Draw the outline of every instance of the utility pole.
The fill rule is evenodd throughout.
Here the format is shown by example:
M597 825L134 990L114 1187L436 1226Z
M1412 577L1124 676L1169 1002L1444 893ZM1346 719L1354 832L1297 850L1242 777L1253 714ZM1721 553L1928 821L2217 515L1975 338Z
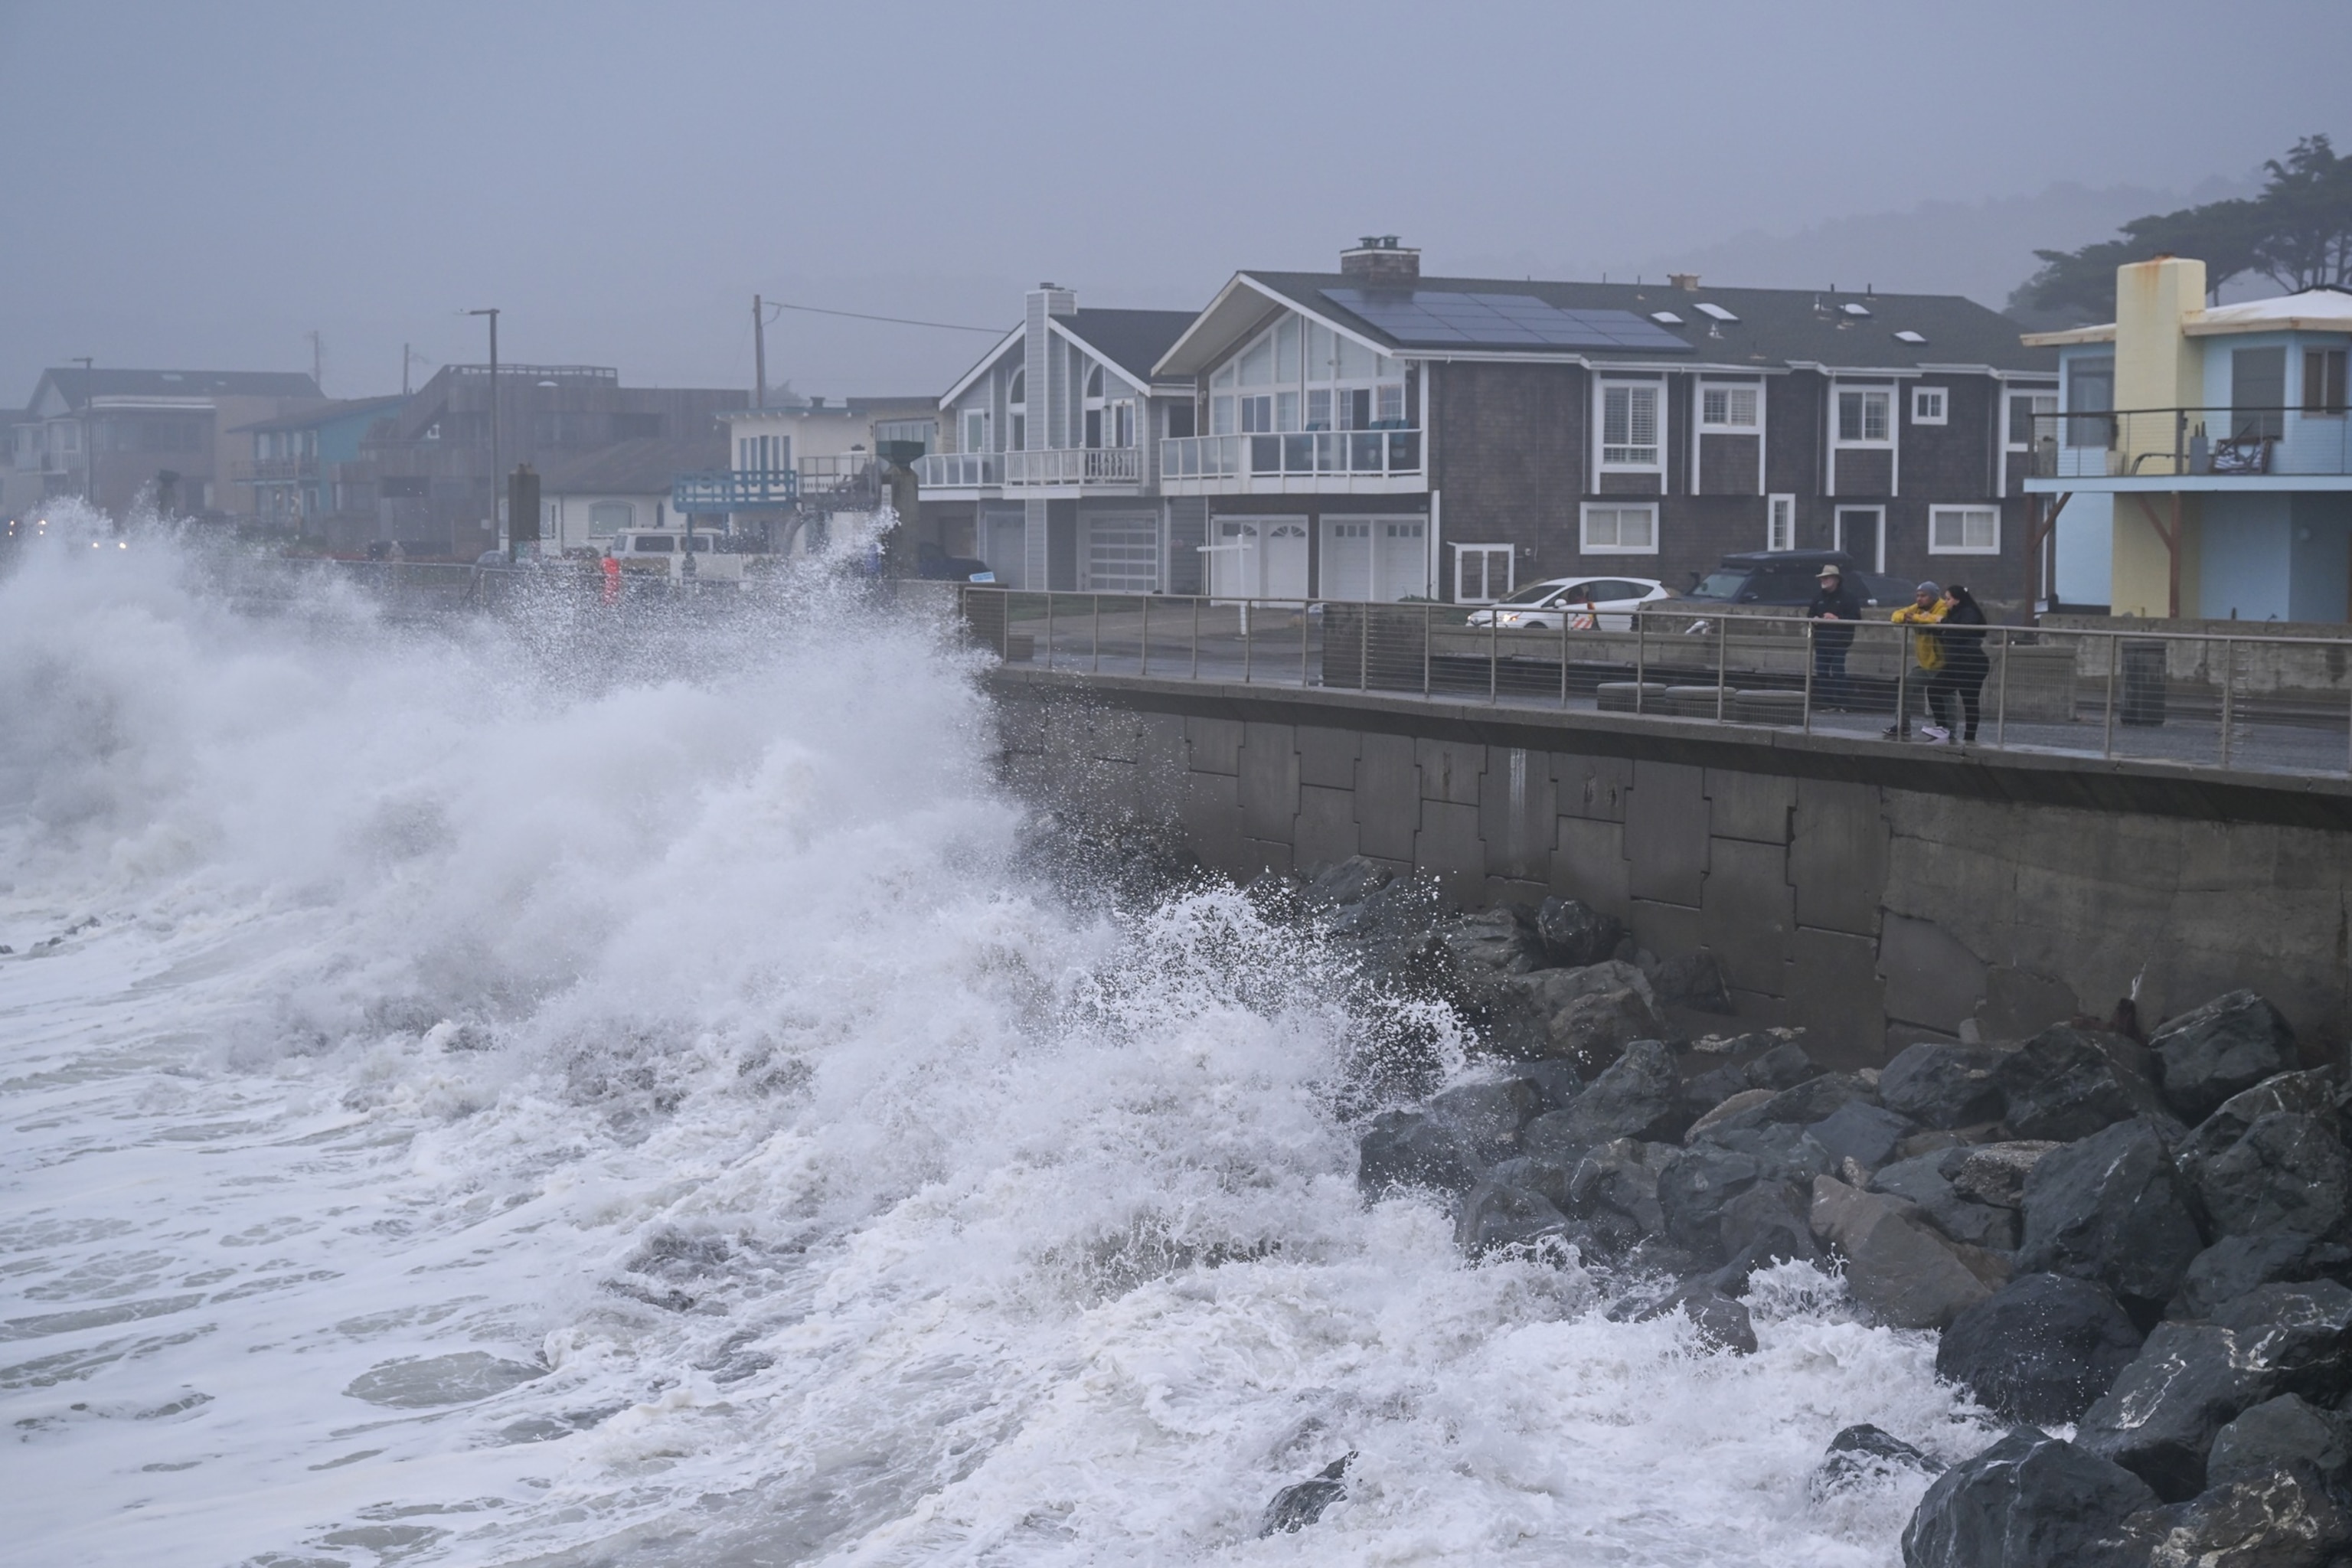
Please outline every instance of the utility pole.
M82 417L80 423L85 461L85 501L92 507L97 505L95 469L97 448L97 434L94 391L86 385ZM77 356L70 362L79 364L87 374L94 368L94 360L89 356Z
M763 302L760 295L754 294L753 311L755 332L755 389L753 405L754 410L764 410L765 373L764 330L765 322Z
M503 479L500 464L499 389L498 319L501 311L498 307L468 310L467 315L488 318L489 365L488 370L490 427L490 449L492 518L494 543L499 535L500 493Z

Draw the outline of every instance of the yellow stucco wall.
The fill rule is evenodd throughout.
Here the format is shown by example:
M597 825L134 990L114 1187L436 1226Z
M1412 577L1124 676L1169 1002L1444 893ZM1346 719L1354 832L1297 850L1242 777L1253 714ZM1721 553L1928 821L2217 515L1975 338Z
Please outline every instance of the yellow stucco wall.
M2187 316L2205 306L2206 269L2201 259L2164 258L2117 268L2115 405L2119 411L2168 410L2195 405L2202 401L2201 344L2182 331ZM2161 616L2172 613L2170 553L2135 495L2116 497L2111 595L2116 614ZM2170 457L2176 439L2172 420L2156 416L2122 421L2118 443L2123 473L2137 471L2132 460L2144 451ZM2182 570L2179 613L2196 614L2198 540L2196 497L2181 496ZM2172 497L2154 493L2146 498L2168 524Z

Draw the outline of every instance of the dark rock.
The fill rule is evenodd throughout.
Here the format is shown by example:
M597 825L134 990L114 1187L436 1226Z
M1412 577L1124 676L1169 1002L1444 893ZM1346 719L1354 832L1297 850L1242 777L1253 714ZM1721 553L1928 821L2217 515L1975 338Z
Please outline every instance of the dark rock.
M1834 1493L1888 1479L1904 1472L1933 1476L1942 1473L1948 1466L1870 1423L1845 1427L1833 1437L1809 1482L1809 1494L1817 1502Z
M1769 1100L1741 1111L1717 1123L1717 1131L1748 1129L1780 1124L1810 1126L1824 1120L1846 1105L1853 1103L1876 1104L1878 1096L1870 1082L1859 1074L1830 1072L1778 1093Z
M1712 1350L1743 1355L1755 1353L1759 1348L1750 1314L1745 1304L1718 1293L1686 1296L1682 1302L1684 1313L1695 1323L1701 1342Z
M2252 1406L2288 1392L2328 1399L2340 1393L2352 1368L2352 1292L2332 1282L2264 1287L2230 1304L2212 1323L2160 1322L2113 1386L2084 1415L2077 1436L2084 1447L2136 1472L2170 1501L2185 1500L2205 1489L2207 1453L2221 1427Z
M1429 1120L1458 1130L1469 1140L1481 1165L1509 1157L1517 1152L1521 1131L1541 1110L1541 1093L1533 1082L1516 1077L1494 1081L1459 1085L1434 1097L1426 1108Z
M1570 1228L1566 1216L1541 1194L1528 1189L1489 1180L1481 1183L1467 1194L1457 1217L1456 1242L1463 1251L1475 1258L1500 1248L1528 1244L1548 1236L1569 1237Z
M1324 1468L1316 1478L1285 1488L1276 1495L1265 1512L1258 1535L1262 1539L1277 1532L1295 1532L1317 1522L1327 1507L1347 1496L1343 1477L1355 1454L1351 1452Z
M1520 1145L1527 1152L1562 1163L1598 1145L1622 1138L1663 1142L1680 1131L1681 1115L1676 1091L1678 1084L1671 1055L1661 1042L1635 1041L1569 1108L1537 1118L1523 1133Z
M1554 1059L1541 1059L1513 1064L1508 1070L1510 1076L1532 1086L1538 1097L1538 1114L1562 1109L1573 1101L1584 1087L1584 1079L1570 1062Z
M1713 1129L1769 1101L1778 1091L1759 1088L1741 1090L1724 1100L1697 1118L1685 1132L1685 1142L1695 1142ZM1751 1124L1743 1121L1739 1125L1746 1126Z
M1362 856L1355 856L1319 870L1308 879L1303 890L1306 897L1317 904L1336 908L1353 905L1387 887L1394 879L1395 872L1381 863Z
M2210 1318L2230 1302L2267 1284L2301 1282L2352 1275L2352 1247L2294 1231L2276 1231L2262 1235L2224 1237L2195 1258L2167 1310L2168 1318L2194 1321Z
M1684 1150L1660 1171L1657 1195L1668 1238L1711 1264L1720 1264L1727 1255L1722 1225L1726 1205L1761 1183L1806 1184L1830 1167L1829 1156L1800 1129L1782 1127L1734 1134L1728 1143L1706 1140Z
M2190 1122L2200 1121L2231 1097L2274 1075L2293 1070L2298 1064L2292 1028L2274 1006L2250 989L2229 993L2162 1026L2151 1040L2158 1083L2167 1100Z
M2045 1273L2026 1274L1958 1315L1943 1333L1936 1362L1937 1376L1968 1387L1980 1403L2009 1419L2040 1425L2075 1422L2108 1389L2138 1352L2144 1337L2112 1293L2095 1282Z
M1499 974L1519 974L1545 967L1547 959L1542 941L1516 910L1506 906L1459 916L1440 924L1435 934L1447 950L1468 969Z
M1885 1163L1902 1139L1916 1129L1909 1119L1882 1107L1853 1100L1808 1128L1809 1134L1836 1160L1853 1159L1864 1167L1874 1168Z
M1734 1096L1752 1089L1744 1068L1734 1067L1720 1067L1696 1074L1684 1081L1681 1093L1682 1103L1686 1113L1696 1120Z
M1785 1040L1772 1047L1747 1065L1746 1072L1750 1086L1780 1091L1791 1089L1823 1075L1827 1070L1815 1062L1801 1045L1793 1040Z
M1946 1129L1994 1121L2002 1115L2002 1095L1994 1073L2004 1053L1992 1047L1922 1042L1903 1049L1883 1068L1877 1091L1885 1106L1929 1127Z
M1751 1270L1786 1261L1820 1262L1823 1255L1810 1223L1810 1192L1789 1181L1761 1181L1727 1201L1719 1213L1718 1232L1722 1252L1729 1260L1727 1267L1738 1279L1738 1289L1744 1291L1746 1275Z
M1917 1218L1906 1203L1882 1194L1864 1193L1825 1174L1813 1180L1811 1228L1845 1257L1847 1288L1852 1298L1881 1321L1900 1329L1942 1328L1967 1308L1985 1300L1992 1290L1948 1243Z
M2352 1189L2352 1168L2329 1121L2285 1110L2259 1116L2233 1145L2190 1166L2192 1188L2217 1231L2225 1237L2287 1229L2318 1236L2335 1230L2345 1217Z
M2147 1510L2127 1521L2126 1533L2147 1553L2141 1561L2160 1568L2329 1568L2352 1542L2352 1527L2321 1474L2308 1466L2295 1465L2239 1479L2182 1503Z
M1871 1181L1871 1189L1904 1199L1916 1205L1920 1215L1953 1240L2002 1251L2014 1251L2019 1240L2019 1215L2015 1210L1976 1201L1960 1194L1951 1173L1962 1170L1968 1151L1957 1148L1892 1163L1876 1170Z
M1658 963L1649 973L1658 1001L1725 1016L1737 1013L1719 966L1713 954L1703 948L1692 953Z
M2160 1113L2164 1107L2142 1067L2147 1053L2120 1037L2059 1025L2043 1030L2002 1059L1994 1075L2006 1105L2004 1120L2018 1140L2071 1142L2135 1116Z
M2135 1554L2122 1538L2126 1519L2158 1501L2144 1482L2126 1469L2035 1428L2021 1426L1974 1458L1947 1471L1929 1488L1901 1538L1906 1568L2130 1568L2146 1563L2145 1549Z
M2113 1126L2042 1156L2026 1179L2019 1268L2027 1272L2052 1272L2098 1280L2127 1302L2161 1303L2170 1297L2203 1244L2171 1159L2153 1123L2143 1118Z
M1573 899L1546 898L1538 912L1535 927L1553 965L1571 968L1595 964L1611 959L1627 933L1621 922Z
M1485 1170L1485 1180L1533 1192L1564 1212L1568 1209L1570 1172L1568 1167L1529 1156L1517 1156L1499 1162Z
M2227 1100L2179 1142L2175 1159L2195 1186L2200 1165L2237 1143L2261 1117L2276 1112L2291 1112L2316 1117L2333 1132L2341 1133L2341 1120L2337 1107L2338 1089L2331 1071L2322 1070L2278 1074Z
M1658 1236L1665 1229L1658 1195L1660 1174L1681 1152L1675 1146L1629 1139L1613 1140L1585 1153L1574 1167L1569 1181L1565 1209L1581 1218L1595 1219L1607 1214L1622 1217L1638 1235Z
M2341 1472L2352 1457L2340 1415L2315 1407L2291 1393L2252 1406L2224 1426L2216 1436L2206 1463L2209 1488L2261 1476L2269 1471L2304 1463L2330 1478Z
M1665 1031L1665 1024L1640 994L1629 988L1582 995L1549 1017L1547 1054L1573 1063L1580 1071L1596 1074L1612 1065L1633 1041L1656 1038Z
M1460 1131L1417 1111L1392 1110L1380 1114L1360 1143L1359 1186L1374 1198L1393 1187L1426 1187L1454 1193L1467 1191L1478 1180L1478 1161L1471 1140Z
M1968 1150L1949 1177L1955 1189L1963 1196L1987 1204L2021 1209L2026 1179L2042 1158L2060 1145L2053 1142L2011 1141L1978 1146Z

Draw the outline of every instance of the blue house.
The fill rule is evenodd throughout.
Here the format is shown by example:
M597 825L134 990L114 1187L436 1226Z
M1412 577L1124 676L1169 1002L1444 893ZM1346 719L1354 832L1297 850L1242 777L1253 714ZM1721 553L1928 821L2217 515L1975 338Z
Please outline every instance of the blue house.
M405 395L330 402L296 414L238 427L252 442L252 454L237 478L253 488L256 521L265 528L307 537L322 533L322 521L348 510L367 510L373 498L347 496L334 478L333 465L359 459L363 440L378 423L396 416L408 400Z

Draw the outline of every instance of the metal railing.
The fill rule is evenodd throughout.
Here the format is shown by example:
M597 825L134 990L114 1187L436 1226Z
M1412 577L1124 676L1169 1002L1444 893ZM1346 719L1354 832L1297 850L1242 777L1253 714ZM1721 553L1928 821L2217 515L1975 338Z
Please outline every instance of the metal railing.
M2339 475L2352 473L2352 419L2343 408L2214 406L2034 415L2032 472L2038 478L2163 478L2190 476Z
M918 482L920 487L965 489L1003 485L1004 454L991 452L926 454L917 465Z
M1687 607L1634 613L1625 631L1469 626L1465 605L1021 591L959 584L954 590L968 636L1007 665L1103 675L1312 688L1602 715L1640 724L1729 726L1748 733L1777 730L1866 743L1907 742L1961 756L1984 751L2142 762L2193 769L2345 776L2352 773L2352 639L2102 628L1921 627L1880 621L1841 623Z
M258 483L287 482L315 479L319 473L319 460L314 457L247 460L236 464L234 471L237 482Z
M1387 477L1419 474L1422 469L1421 431L1410 428L1230 435L1165 438L1160 443L1162 479L1272 479L1348 476Z
M687 514L792 506L798 498L801 480L796 469L788 468L737 468L681 473L674 477L671 503L674 510Z
M1053 486L1098 484L1137 485L1141 479L1141 450L1136 447L1084 447L1010 451L1003 454L1003 482L1008 486Z

